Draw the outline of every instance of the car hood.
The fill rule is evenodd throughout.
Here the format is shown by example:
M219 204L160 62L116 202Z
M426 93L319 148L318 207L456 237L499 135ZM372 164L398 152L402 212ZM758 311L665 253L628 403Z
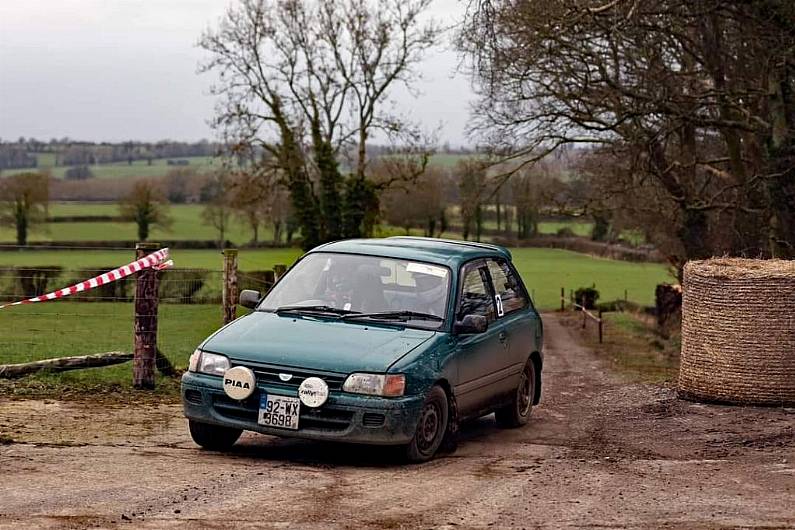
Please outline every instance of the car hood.
M203 350L226 355L236 362L251 361L276 365L343 373L358 371L383 372L397 360L435 335L434 331L320 319L292 315L282 316L268 312L256 311L234 321L206 340L201 346Z

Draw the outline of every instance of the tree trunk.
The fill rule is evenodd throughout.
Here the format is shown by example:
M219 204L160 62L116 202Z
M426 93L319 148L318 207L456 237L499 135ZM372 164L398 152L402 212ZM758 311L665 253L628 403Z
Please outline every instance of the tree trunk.
M315 160L319 173L321 193L320 198L321 222L321 241L332 241L340 239L343 231L342 225L341 198L340 190L343 180L336 162L332 146L322 136L319 123L315 122L312 127L312 132L315 155Z
M16 215L16 233L17 245L21 246L25 246L27 243L28 221L28 212L20 205L18 205Z
M482 209L481 205L477 205L475 211L475 217L476 237L476 241L479 242L481 241L482 229Z
M71 370L106 366L130 361L133 357L132 353L114 351L116 352L111 352L89 355L68 357L44 360L26 363L16 364L0 365L0 378L16 378L42 371L55 372L61 372Z
M252 243L256 246L258 242L258 232L259 224L258 220L253 220L255 221L252 221L251 225L253 232L253 238Z

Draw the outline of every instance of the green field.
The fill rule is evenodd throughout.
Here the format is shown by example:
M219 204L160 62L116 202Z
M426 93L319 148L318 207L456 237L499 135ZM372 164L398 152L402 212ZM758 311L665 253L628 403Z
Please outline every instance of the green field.
M213 157L200 157L173 157L174 159L189 160L189 166L178 166L168 165L167 159L153 159L151 165L145 160L136 160L131 164L120 162L88 166L95 178L106 179L112 179L134 177L144 177L149 178L165 176L171 169L189 167L204 171L209 170L218 165L217 159ZM35 168L8 170L3 172L4 176L31 171L49 171L55 178L63 178L69 166L53 166L56 157L51 153L37 154L39 166Z
M571 289L595 285L600 292L602 301L623 298L625 289L630 300L645 305L653 303L654 289L657 284L674 280L663 264L639 263L602 259L579 253L556 249L518 248L512 250L514 262L540 309L553 309L559 305L560 288ZM109 267L122 265L133 258L132 251L107 251L103 250L67 251L48 250L44 251L0 252L0 267L19 266L29 267L58 265L67 270L73 270ZM276 264L290 265L302 254L299 249L287 248L283 249L260 249L244 250L240 252L239 263L241 271L269 270ZM220 270L222 263L220 252L209 250L176 250L170 252L176 268Z
M28 237L31 242L64 241L95 241L99 240L118 241L137 241L137 227L133 222L123 223L70 222L68 223L48 223L34 226ZM214 240L218 238L218 231L201 220L202 205L190 204L188 205L172 205L169 210L173 223L168 231L155 227L150 236L150 240ZM49 216L102 215L117 216L121 214L118 205L110 203L52 203L49 209ZM253 234L248 226L232 216L225 238L237 244L244 244L252 240ZM0 243L15 243L16 234L13 227L4 226L0 228ZM268 226L260 227L259 239L267 241L272 238L272 229Z
M58 357L114 351L132 351L133 339L133 305L129 303L85 303L59 302L16 307L0 311L0 324L3 330L3 339L0 343L0 363L14 363ZM158 346L177 368L186 369L188 356L201 341L220 326L220 308L215 305L176 305L162 304L159 309L159 321ZM33 385L86 388L96 385L103 387L110 385L130 386L132 378L132 362L119 365L69 372L50 376L44 375L28 378Z
M137 229L134 223L101 223L80 222L76 223L49 223L35 226L28 237L31 242L65 241L132 241L137 239ZM203 223L201 213L204 207L197 204L171 205L169 210L173 223L169 230L154 228L150 240L215 240L218 236L217 231L212 227ZM65 216L90 215L120 216L118 204L112 203L74 203L52 203L49 208L49 217ZM577 235L588 237L592 229L592 222L572 220L570 221L543 221L539 223L539 231L543 234L556 234L561 228L568 227ZM252 229L232 215L225 238L237 245L242 245L250 241L253 236ZM0 230L0 243L15 243L16 233L12 227L2 226ZM382 226L377 228L376 236L404 235L406 230L396 227ZM272 226L261 226L258 239L265 241L272 239ZM496 229L496 221L491 220L484 223L486 229ZM461 238L460 233L446 232L442 237L453 238ZM411 229L411 235L422 235L422 229ZM452 218L451 223L457 223L458 219ZM455 215L455 209L451 213Z
M657 284L675 281L664 264L650 263L641 263L604 259L570 251L556 249L518 248L512 250L515 264L529 290L535 293L534 298L538 307L547 310L559 307L560 289L565 287L567 295L569 290L595 285L600 294L600 300L605 301L623 298L625 289L629 300L645 305L651 305L654 300L654 291Z
M178 166L168 165L168 159L153 159L150 165L146 160L136 160L131 164L124 162L116 162L89 166L91 171L95 178L104 179L113 179L135 177L151 178L165 176L170 170L186 166ZM3 175L9 175L31 171L49 171L55 178L64 178L65 173L69 166L55 166L55 153L36 153L35 155L38 160L38 168L13 169L4 171ZM219 166L219 159L215 157L195 156L197 157L172 157L172 159L189 160L189 167L204 171L212 169ZM459 161L473 155L438 153L431 156L429 163L434 166L452 167Z
M534 292L537 305L544 309L551 309L557 306L561 287L568 289L594 285L601 293L601 301L623 298L626 289L630 300L642 304L652 304L655 286L659 283L673 280L666 266L662 264L629 262L605 259L565 250L533 248L517 248L512 250L515 264L530 290ZM67 270L122 265L132 259L134 252L122 250L26 250L0 252L0 267L19 266L29 267L51 265L58 265ZM301 254L301 250L294 248L273 249L245 249L240 251L240 270L247 271L272 269L275 264L291 265ZM170 252L176 267L221 270L222 256L218 250L187 250L177 249Z
M132 343L132 303L80 303L67 300L0 309L0 327L3 331L0 343L0 363L6 363L117 350L130 351ZM512 250L515 263L538 307L543 310L552 310L559 306L560 288L571 289L593 285L601 292L601 300L623 298L625 289L630 300L643 304L652 304L656 284L673 280L664 266L659 264L643 264L595 258L584 254L554 249L521 248ZM160 305L158 339L161 350L180 368L184 368L190 353L201 340L220 326L220 307L216 305L181 305L165 303ZM60 265L68 269L120 265L130 260L131 251L25 251L21 252L0 252L0 266ZM131 364L127 363L119 366L71 372L58 376L37 376L29 380L36 386L79 387L117 385L128 386L131 379ZM302 254L298 249L259 249L241 251L240 266L243 271L270 269L275 264L290 264ZM198 250L175 250L172 255L177 267L221 269L221 257L218 251Z
M123 265L134 259L134 250L36 250L4 251L0 252L0 267L19 267L60 266L67 270L73 270ZM279 248L275 249L244 249L239 252L239 268L245 271L272 269L275 264L291 264L302 254L299 248ZM204 250L176 249L170 252L177 268L222 270L222 256L220 250Z
M460 161L470 158L475 155L467 154L441 153L436 153L431 156L428 163L432 166L448 167L452 168Z

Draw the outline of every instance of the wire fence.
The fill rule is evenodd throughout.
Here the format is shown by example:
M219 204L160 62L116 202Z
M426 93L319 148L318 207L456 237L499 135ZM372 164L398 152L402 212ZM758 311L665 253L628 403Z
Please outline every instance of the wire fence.
M178 369L186 367L189 355L201 341L224 323L223 305L225 288L233 306L240 289L252 289L265 293L273 284L277 275L273 270L236 272L235 283L232 287L224 272L224 260L219 254L218 269L175 268L157 271L153 289L146 291L144 303L135 299L142 272L61 299L15 306L0 309L0 365L22 363L71 356L111 352L134 352L141 337L154 334L158 352ZM123 264L114 263L104 267L73 268L57 266L0 266L0 305L31 298L73 285L107 272ZM153 330L140 325L154 320ZM130 372L129 362L125 369ZM77 250L71 247L62 250Z

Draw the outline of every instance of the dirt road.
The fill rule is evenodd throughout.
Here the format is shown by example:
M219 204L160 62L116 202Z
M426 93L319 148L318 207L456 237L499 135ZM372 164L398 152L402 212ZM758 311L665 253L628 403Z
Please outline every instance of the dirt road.
M669 389L623 382L609 371L608 365L578 345L572 332L553 315L548 315L544 397L528 428L500 432L490 416L463 428L458 450L425 465L399 466L388 451L286 440L246 434L231 455L200 452L189 439L178 405L96 407L85 403L16 401L0 403L0 430L7 443L0 446L0 528L114 526L159 528L198 527L400 528L405 527L661 527L708 528L746 526L795 527L795 415L784 409L734 408L679 402Z

